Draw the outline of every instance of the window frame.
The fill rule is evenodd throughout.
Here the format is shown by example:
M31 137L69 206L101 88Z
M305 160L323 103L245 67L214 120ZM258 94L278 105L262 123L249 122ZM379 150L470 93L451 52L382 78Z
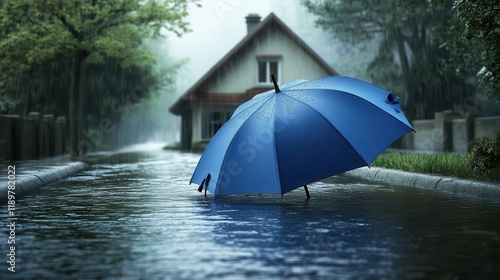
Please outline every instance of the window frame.
M273 84L271 77L271 63L276 61L277 65L277 72L279 73L272 73L275 74L276 82L281 85L282 69L282 60L281 56L257 56L256 63L256 84L260 86L272 86ZM260 74L260 62L265 62L266 64L266 75L265 73L266 80L265 82L261 82L259 78Z
M201 133L201 137L200 137L202 141L208 141L213 138L213 137L218 131L231 117L234 112L230 109L222 109L218 110L208 110L202 112ZM223 118L216 120L213 117L215 113L224 114ZM218 129L212 129L218 124Z

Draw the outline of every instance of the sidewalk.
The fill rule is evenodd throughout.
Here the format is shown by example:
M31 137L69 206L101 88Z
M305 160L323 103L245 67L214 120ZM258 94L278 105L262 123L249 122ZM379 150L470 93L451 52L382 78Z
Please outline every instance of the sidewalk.
M380 182L398 186L413 187L425 189L429 189L438 190L460 195L466 195L488 199L500 199L500 185L492 183L441 176L424 174L420 173L415 173L398 170L387 169L375 167L364 167L346 172L343 175L364 179L371 181Z
M2 166L3 174L0 175L0 204L6 204L8 201L8 195L11 194L16 199L36 190L41 187L47 185L85 170L90 167L87 163L76 161L71 161L69 156L58 157L36 160L21 161L12 163L2 162ZM9 185L12 192L9 193ZM15 185L15 189L11 188Z

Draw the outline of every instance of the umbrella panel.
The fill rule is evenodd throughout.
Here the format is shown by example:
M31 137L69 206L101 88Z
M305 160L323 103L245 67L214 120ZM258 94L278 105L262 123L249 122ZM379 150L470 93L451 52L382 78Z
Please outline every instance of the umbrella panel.
M296 112L286 125L279 127L276 123L275 127L281 129L275 133L276 141L277 159L279 167L280 180L283 194L300 186L355 168L366 165L363 159L346 139L324 116L310 106L284 95L279 97L286 100L280 103L276 109L276 115L280 114L283 110L290 109Z
M222 165L218 183L215 190L215 195L237 194L244 193L262 193L281 194L277 167L276 162L275 142L272 124L274 100L270 100L261 106L241 125L227 149L225 153L225 160ZM243 118L240 114L236 119Z
M373 161L379 154L395 141L405 134L413 129L406 124L406 119L401 122L402 113L398 113L391 104L384 102L388 92L365 92L364 96L357 96L342 91L322 90L309 90L291 91L286 93L287 95L313 108L330 122L355 149L363 158L367 165ZM371 100L375 100L374 104Z

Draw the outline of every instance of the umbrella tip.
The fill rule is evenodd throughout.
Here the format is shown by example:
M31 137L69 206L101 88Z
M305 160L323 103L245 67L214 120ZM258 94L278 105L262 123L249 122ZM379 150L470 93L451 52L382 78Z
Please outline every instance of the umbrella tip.
M281 91L278 86L273 73L272 75L271 73L272 82L273 82L276 93L280 93Z

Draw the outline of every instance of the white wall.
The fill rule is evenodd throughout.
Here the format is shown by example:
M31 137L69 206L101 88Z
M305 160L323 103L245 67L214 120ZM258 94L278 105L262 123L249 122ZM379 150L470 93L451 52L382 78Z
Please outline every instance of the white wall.
M414 143L413 149L417 151L430 152L441 152L446 137L452 137L453 152L462 153L466 153L468 140L467 137L467 131L465 119L462 118L452 119L451 125L452 125L451 135L445 135L443 131L439 128L440 126L436 123L435 119L423 120L416 120L412 122L412 125L417 132L413 135ZM480 117L474 119L474 138L476 139L480 137L488 136L493 139L495 139L500 136L500 116L494 117Z
M271 26L262 32L239 53L235 60L229 61L221 70L220 74L210 81L208 93L243 93L252 88L257 87L257 57L264 55L277 55L281 56L281 75L278 84L283 84L298 79L313 79L326 76L327 72L322 68L306 53L293 41L283 32L271 32L277 28L273 26Z

